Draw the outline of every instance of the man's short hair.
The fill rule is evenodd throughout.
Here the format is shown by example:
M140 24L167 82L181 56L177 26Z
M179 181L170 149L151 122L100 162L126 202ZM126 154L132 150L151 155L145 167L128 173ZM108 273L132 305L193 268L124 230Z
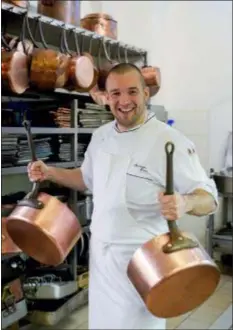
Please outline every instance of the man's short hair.
M124 74L131 71L136 71L139 75L140 80L143 88L147 87L143 76L139 68L135 65L131 63L120 63L114 66L109 70L105 80L105 90L106 88L107 80L109 76L113 73L120 74Z

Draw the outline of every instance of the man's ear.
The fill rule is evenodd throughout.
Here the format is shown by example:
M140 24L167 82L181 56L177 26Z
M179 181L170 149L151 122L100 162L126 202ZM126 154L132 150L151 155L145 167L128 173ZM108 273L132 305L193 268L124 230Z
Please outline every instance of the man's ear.
M109 105L109 95L107 91L105 89L104 95L106 100L106 104Z

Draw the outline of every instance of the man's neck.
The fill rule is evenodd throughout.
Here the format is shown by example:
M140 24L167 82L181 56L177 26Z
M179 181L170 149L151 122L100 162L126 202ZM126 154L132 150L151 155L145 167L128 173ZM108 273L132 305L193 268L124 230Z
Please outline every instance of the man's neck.
M143 115L144 116L141 116L139 120L133 125L129 127L125 127L121 125L117 122L116 123L117 130L122 133L128 131L133 130L135 128L144 124L148 117L148 111L146 110Z

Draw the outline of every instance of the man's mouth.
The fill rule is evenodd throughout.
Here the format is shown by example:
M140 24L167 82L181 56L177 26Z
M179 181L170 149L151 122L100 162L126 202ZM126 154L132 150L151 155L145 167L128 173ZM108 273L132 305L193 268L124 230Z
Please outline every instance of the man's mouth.
M133 108L127 109L118 108L118 112L119 111L123 113L128 113L136 109L135 108L134 106Z

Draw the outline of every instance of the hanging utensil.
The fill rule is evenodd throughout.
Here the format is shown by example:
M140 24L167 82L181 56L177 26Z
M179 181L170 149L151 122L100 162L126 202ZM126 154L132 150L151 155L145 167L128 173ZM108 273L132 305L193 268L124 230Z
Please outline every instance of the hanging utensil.
M82 231L80 224L76 216L67 205L63 203L56 198L46 193L39 192L41 186L40 182L33 183L33 189L24 199L20 201L12 213L8 216L6 225L8 233L14 243L25 253L37 261L43 264L55 266L62 263L79 239ZM32 157L33 162L37 160L33 143L29 121L24 121L24 126L27 133L28 142Z
M217 266L196 239L192 239L191 235L180 231L175 221L167 221L169 232L156 237L147 242L135 252L128 265L127 273L129 278L141 297L144 301L149 311L156 316L162 318L166 318L175 317L186 313L194 309L200 305L212 295L218 285L220 278L220 272ZM173 142L168 142L165 146L167 161L166 189L165 194L170 195L174 195L173 186L173 153L175 148Z
M63 37L61 29L60 46L60 52L50 49L48 45L45 40L42 28L42 23L38 18L37 22L39 30L40 41L42 42L44 49L36 49L33 54L31 63L30 74L30 81L32 85L40 90L53 90L57 88L63 88L67 80L67 70L69 62L69 57L62 52L62 47Z
M84 37L82 33L81 55L84 56L85 56L89 58L92 63L93 69L93 78L91 83L88 87L80 89L77 89L77 91L82 93L83 92L85 93L90 91L97 83L99 75L99 73L95 65L94 59L91 54L92 54L92 46L93 36L90 36L89 52L85 52L83 51L84 47Z
M5 50L1 52L1 75L4 88L12 91L13 93L20 94L24 93L28 89L29 85L29 59L27 54L14 48L7 47L7 51ZM25 15L23 19L21 38L21 42L24 38L26 25ZM3 36L2 35L2 40L5 46L6 44Z
M152 97L156 95L160 89L161 85L161 72L159 68L155 66L153 66L145 65L141 67L141 72L144 78L146 85L149 87L150 97ZM144 62L143 54L140 54L142 61Z
M94 70L93 63L89 56L84 55L86 54L81 54L81 52L79 46L77 35L75 30L72 30L73 35L75 44L76 52L76 54L73 54L70 59L68 67L68 80L66 84L65 88L70 89L76 90L77 91L82 92L89 88L93 80L94 76ZM64 42L65 48L69 53L68 42L67 44L66 34L64 37Z

